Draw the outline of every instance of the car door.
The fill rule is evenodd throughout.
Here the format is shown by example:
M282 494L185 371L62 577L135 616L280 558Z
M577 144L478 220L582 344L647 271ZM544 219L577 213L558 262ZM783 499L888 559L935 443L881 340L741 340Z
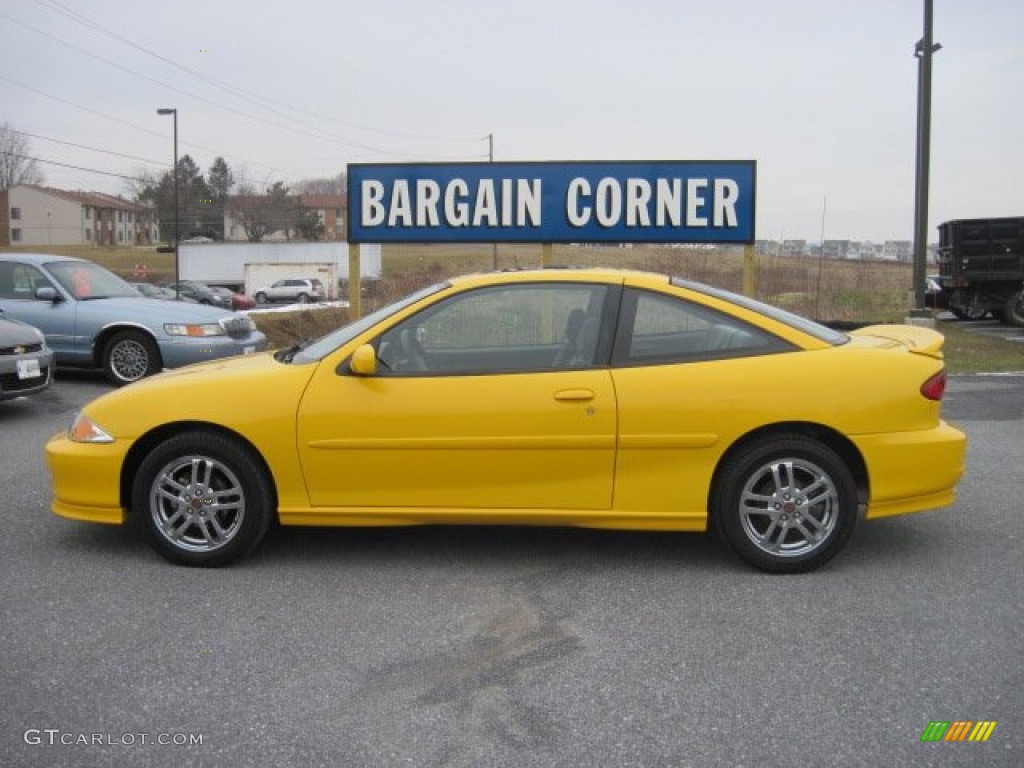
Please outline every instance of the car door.
M36 265L12 261L2 261L0 265L0 304L8 316L33 325L41 330L60 361L64 363L74 362L88 356L88 340L79 339L76 334L76 320L77 302L70 297ZM38 299L35 294L38 289L46 287L53 288L60 300L55 301Z
M272 300L280 300L289 298L291 290L290 287L291 280L280 280L271 285L268 292L269 296Z
M793 346L758 327L713 308L669 294L626 287L612 357L612 370L620 412L614 507L618 510L646 510L653 514L689 518L694 528L703 528L711 477L725 449L750 427L749 411L763 406L760 382L778 366L773 355L793 351Z
M298 445L313 506L418 508L420 515L443 518L454 510L607 510L611 503L617 416L610 373L601 358L611 341L599 334L611 288L600 283L544 283L506 285L456 294L395 325L377 338L378 375L360 378L323 365L312 380L298 413ZM575 309L584 312L590 321L587 338L565 339L566 322ZM577 347L574 355L558 355L569 345Z

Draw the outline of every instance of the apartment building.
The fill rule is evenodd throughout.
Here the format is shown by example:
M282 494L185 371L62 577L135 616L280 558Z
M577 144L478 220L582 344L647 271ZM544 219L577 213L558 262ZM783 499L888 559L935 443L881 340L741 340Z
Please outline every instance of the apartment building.
M95 192L71 191L32 185L20 185L0 191L0 245L46 246L51 245L151 245L159 240L158 224L154 209L113 196Z

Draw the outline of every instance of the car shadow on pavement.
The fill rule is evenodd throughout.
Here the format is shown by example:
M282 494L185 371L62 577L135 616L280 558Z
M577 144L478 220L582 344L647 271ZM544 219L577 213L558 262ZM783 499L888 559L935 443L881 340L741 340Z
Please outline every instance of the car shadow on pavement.
M599 567L641 564L647 567L666 565L713 569L743 568L713 534L608 531L565 527L468 526L417 526L390 528L335 528L279 527L271 532L261 546L247 558L279 565L291 562L313 562L328 566L339 563L424 564L446 562L467 565L509 565L525 562L556 561L560 564L575 561Z

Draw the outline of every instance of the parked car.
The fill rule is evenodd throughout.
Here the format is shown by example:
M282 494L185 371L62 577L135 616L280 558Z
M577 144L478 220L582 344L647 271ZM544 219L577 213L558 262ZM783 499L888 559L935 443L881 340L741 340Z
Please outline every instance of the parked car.
M927 328L893 325L868 327L845 335L786 312L705 285L643 273L593 269L528 271L470 276L429 287L312 342L271 353L170 372L94 400L45 448L53 483L54 513L108 524L137 520L159 553L177 563L212 566L231 561L258 544L274 519L285 525L531 524L699 532L714 525L740 557L767 571L796 572L818 567L842 549L859 521L949 505L964 467L965 436L938 417L945 384L941 334Z
M190 299L184 296L176 296L174 291L165 287L142 282L133 282L128 283L145 297L160 300L167 300L172 301L177 300L195 303L193 299Z
M102 368L110 381L119 386L168 368L266 349L267 341L248 317L220 309L174 302L157 302L143 297L123 280L102 267L85 260L52 254L0 254L0 306L8 316L33 324L44 333L58 365Z
M47 346L43 333L34 327L10 318L0 308L0 401L36 393L44 390L52 384L53 352Z
M206 236L195 236L179 241L183 244L204 244L216 242L213 238Z
M310 301L325 301L326 295L323 284L319 279L314 278L310 279L286 279L277 281L271 285L256 290L253 294L256 302L261 304L271 302L291 302L306 303Z
M255 306L254 300L248 296L233 291L225 287L217 286L209 286L210 290L217 294L227 297L230 303L230 308L235 311L239 311L251 309Z
M232 305L231 297L222 293L203 283L192 281L181 281L177 283L172 282L164 285L173 293L177 289L178 294L201 304L231 309Z

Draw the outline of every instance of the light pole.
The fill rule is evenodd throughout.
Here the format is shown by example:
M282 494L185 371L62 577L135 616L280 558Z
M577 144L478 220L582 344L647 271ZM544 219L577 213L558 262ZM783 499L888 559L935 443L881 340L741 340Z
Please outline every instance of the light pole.
M179 283L180 279L179 270L179 186L177 108L159 108L156 113L160 115L173 115L173 140L174 164L173 168L174 180L174 225L173 230L174 242L175 298L180 300L179 289Z
M933 42L933 0L924 0L924 36L916 43L914 54L918 61L917 146L916 156L914 246L912 275L914 281L913 304L910 313L910 317L929 317L930 313L924 307L924 302L927 251L930 148L930 122L931 104L932 54L940 49L941 45Z

